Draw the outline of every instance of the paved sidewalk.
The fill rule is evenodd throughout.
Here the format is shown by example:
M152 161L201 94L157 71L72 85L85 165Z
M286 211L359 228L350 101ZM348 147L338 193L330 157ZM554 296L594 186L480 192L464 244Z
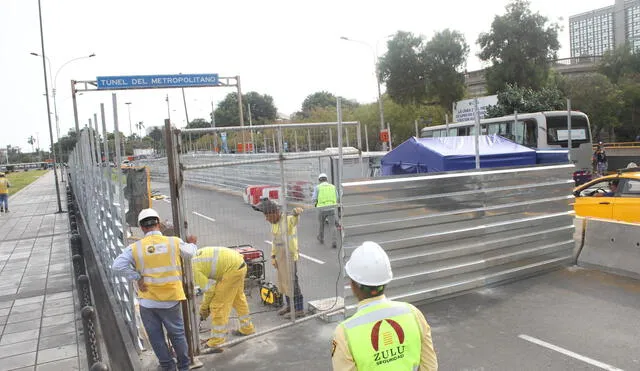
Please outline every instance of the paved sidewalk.
M0 214L0 371L9 370L75 370L86 369L84 358L84 344L82 338L82 324L75 296L69 240L69 226L67 213L56 214L57 205L53 172L49 172L9 199L10 214ZM66 210L66 183L61 183L62 210Z

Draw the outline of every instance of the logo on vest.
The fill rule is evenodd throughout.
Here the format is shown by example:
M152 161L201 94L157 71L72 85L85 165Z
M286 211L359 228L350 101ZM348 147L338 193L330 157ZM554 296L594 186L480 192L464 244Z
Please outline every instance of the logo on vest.
M155 248L152 244L151 246L148 246L147 249L147 253L152 254L155 252Z
M404 330L402 328L397 322L391 319L387 319L376 322L371 331L371 343L374 350L374 361L376 365L380 365L393 362L404 357L405 346L403 345L405 338ZM394 331L382 331L382 339L381 339L381 325L386 321ZM395 332L397 339L397 343L396 343L393 332ZM380 345L381 340L382 342L382 348Z

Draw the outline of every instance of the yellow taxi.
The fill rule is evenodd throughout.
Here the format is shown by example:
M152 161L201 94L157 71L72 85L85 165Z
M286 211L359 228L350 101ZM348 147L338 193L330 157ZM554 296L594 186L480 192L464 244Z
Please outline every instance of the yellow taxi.
M574 209L577 216L602 218L634 223L640 223L640 168L635 168L620 170L617 174L605 176L594 180L575 188L574 193L575 198Z

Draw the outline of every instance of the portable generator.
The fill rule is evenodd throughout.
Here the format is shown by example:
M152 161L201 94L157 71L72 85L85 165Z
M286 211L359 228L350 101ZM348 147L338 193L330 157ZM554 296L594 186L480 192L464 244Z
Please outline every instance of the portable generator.
M247 271L245 279L245 295L250 296L252 288L261 284L265 278L265 260L263 251L255 248L250 245L247 244L243 245L230 246L229 248L233 249L242 255L245 263L247 266Z

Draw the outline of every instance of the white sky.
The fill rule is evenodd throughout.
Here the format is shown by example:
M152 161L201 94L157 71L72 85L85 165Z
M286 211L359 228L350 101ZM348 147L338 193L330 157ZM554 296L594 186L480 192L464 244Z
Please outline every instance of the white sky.
M429 1L407 0L385 1L373 0L275 1L147 0L128 1L42 0L46 53L51 61L54 76L60 66L70 59L95 53L96 57L72 62L61 70L57 79L57 97L61 136L74 126L69 80L95 80L96 76L173 74L182 73L217 73L221 76L241 76L243 93L254 91L272 96L280 113L290 114L298 110L304 98L315 91L324 90L364 103L376 100L376 92L372 51L365 45L340 40L340 35L367 42L383 54L386 36L402 30L430 37L436 31L446 28L456 29L464 33L471 48L468 71L482 68L475 42L480 32L488 31L494 15L503 13L506 0L465 0ZM28 53L41 52L37 0L0 0L0 146L22 146L24 153L32 150L26 142L30 135L39 137L41 148L49 148L49 139L42 67L42 59ZM161 125L168 114L164 96L169 93L173 121L179 128L186 124L180 89L126 91L118 92L120 130L129 135L129 123L126 102L131 102L131 122L143 121L147 127ZM560 57L568 57L568 16L612 4L614 0L532 0L532 8L553 19L563 18ZM234 88L195 88L186 90L189 118L208 118L212 101L216 104ZM107 130L113 131L111 92L90 92L78 97L80 125L84 126L99 110L99 103L106 103Z

